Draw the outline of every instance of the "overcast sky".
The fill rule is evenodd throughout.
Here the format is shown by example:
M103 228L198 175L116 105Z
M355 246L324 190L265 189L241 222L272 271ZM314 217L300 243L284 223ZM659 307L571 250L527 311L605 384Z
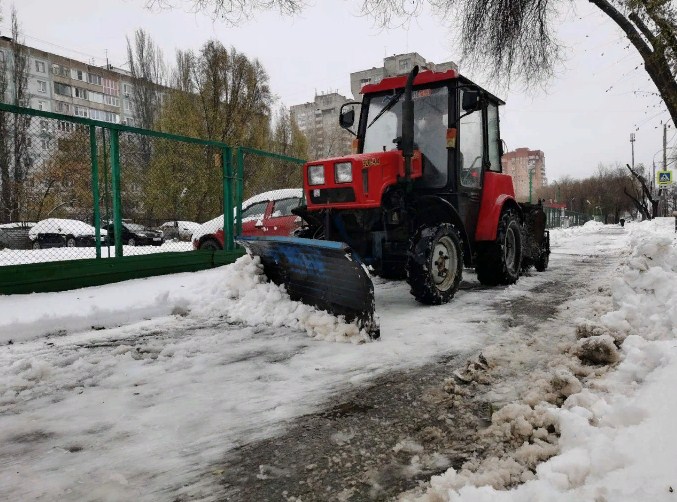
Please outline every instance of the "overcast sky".
M282 17L276 12L263 12L236 27L189 12L188 8L152 12L144 8L145 0L60 0L22 0L16 4L26 44L77 59L104 64L107 56L114 66L126 67L126 38L139 28L146 30L163 50L167 59L173 62L175 49L198 49L207 39L214 38L260 61L268 72L273 93L287 106L312 101L316 93L336 91L351 97L349 73L382 65L384 56L415 51L432 62L459 61L459 50L453 45L451 28L429 12L425 12L414 22L396 29L383 30L375 26L373 20L360 16L360 2L356 0L317 0L300 15L294 18ZM579 179L593 174L600 162L609 165L631 163L630 133L636 133L635 162L651 166L653 160L662 162L662 124L669 116L642 67L640 58L618 29L588 1L576 0L576 8L562 14L561 41L568 46L568 60L544 91L528 94L516 85L508 92L482 76L466 73L461 63L460 71L508 102L502 109L502 135L509 149L524 147L545 151L548 179L553 180L569 175ZM5 18L0 27L2 34L8 35L10 1L0 0ZM668 139L677 140L675 127L668 128Z

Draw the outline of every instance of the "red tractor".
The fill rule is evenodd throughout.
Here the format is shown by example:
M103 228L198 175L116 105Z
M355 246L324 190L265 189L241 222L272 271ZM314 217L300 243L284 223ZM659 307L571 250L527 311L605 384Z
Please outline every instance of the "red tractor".
M353 155L309 162L303 166L305 205L293 211L307 222L298 235L307 238L294 243L267 243L253 252L260 255L268 269L283 270L284 283L290 282L290 262L314 245L312 239L344 242L362 262L383 278L407 279L413 296L424 304L448 303L458 289L464 268L475 268L479 281L486 285L510 284L515 282L523 270L531 266L542 272L547 267L550 250L545 214L540 204L526 204L516 202L511 177L502 173L498 107L502 101L452 70L444 72L418 71L417 67L408 75L387 78L378 83L363 86L363 103L348 103L341 108L340 125L355 135ZM316 251L313 259L297 263L306 275L298 280L308 283L308 269L319 259ZM316 291L302 299L318 305L317 299L332 292ZM353 292L349 283L338 296L349 297ZM331 268L329 274L346 275L340 266ZM329 273L321 262L319 273ZM293 244L294 252L282 248ZM361 109L357 118L355 110L359 105Z

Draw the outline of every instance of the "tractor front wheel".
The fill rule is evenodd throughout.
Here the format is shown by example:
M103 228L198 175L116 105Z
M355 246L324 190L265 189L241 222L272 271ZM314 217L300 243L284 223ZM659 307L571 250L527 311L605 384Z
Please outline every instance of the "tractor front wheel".
M411 289L411 293L417 301L426 304L437 305L449 302L459 287L462 276L463 260L463 254L461 240L454 226L446 223L434 226L423 225L416 232L410 242L407 263L407 280Z
M522 236L518 217L511 209L503 212L498 224L496 241L488 243L478 243L476 269L478 279L481 284L493 286L501 284L505 285L515 283L519 277L523 259Z

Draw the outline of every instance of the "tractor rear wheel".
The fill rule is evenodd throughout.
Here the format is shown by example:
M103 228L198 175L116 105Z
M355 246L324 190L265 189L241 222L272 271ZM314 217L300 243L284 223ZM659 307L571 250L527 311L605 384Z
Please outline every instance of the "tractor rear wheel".
M478 244L476 270L478 279L481 284L491 286L513 284L518 280L522 264L523 253L519 219L512 209L503 212L498 224L496 242Z
M452 224L445 223L436 226L422 225L416 232L410 242L407 263L407 280L411 289L411 293L417 301L426 304L437 305L449 302L459 287L462 276L463 262L463 254L461 240L457 231Z

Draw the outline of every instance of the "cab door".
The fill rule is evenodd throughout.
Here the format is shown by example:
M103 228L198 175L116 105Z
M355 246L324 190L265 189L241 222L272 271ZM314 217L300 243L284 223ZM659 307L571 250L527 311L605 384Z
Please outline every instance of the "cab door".
M460 107L459 113L461 117L459 121L458 140L460 144L460 154L458 162L458 196L459 212L469 236L474 236L480 207L483 178L483 169L486 163L486 145L484 111L482 107L463 117L466 112ZM470 90L462 88L459 91L459 103L464 103L463 95Z

